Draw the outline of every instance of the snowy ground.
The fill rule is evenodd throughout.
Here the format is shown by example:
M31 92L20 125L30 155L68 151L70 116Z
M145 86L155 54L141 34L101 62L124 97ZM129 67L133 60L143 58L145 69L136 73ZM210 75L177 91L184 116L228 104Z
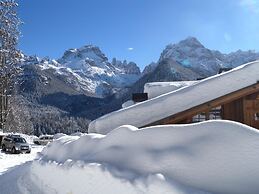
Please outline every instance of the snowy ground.
M258 164L259 160L259 132L251 127L230 121L210 121L197 124L158 126L142 129L131 126L123 126L106 135L91 134L87 135L62 136L42 150L38 159L19 165L0 176L0 184L1 192L6 194L19 193L23 194L32 193L47 193L100 194L185 194L193 193L198 194L210 193L217 194L259 194L259 188L258 182L259 176Z
M32 146L32 149L30 154L13 154L7 153L0 151L0 175L1 175L14 168L29 161L31 161L37 158L37 154L42 151L43 147L42 146L38 146L34 145L36 146ZM1 180L1 176L0 178Z
M21 136L26 139L26 141L30 144L32 149L30 154L11 154L7 152L2 152L4 151L0 150L0 175L1 175L15 168L16 167L29 161L31 161L37 158L39 152L41 152L44 147L33 144L33 139L36 137L22 134L16 134ZM0 134L4 134L1 132L0 130Z

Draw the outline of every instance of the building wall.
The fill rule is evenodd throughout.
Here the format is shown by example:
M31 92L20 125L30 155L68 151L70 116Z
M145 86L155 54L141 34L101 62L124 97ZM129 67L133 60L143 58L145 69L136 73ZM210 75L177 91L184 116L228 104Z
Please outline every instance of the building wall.
M243 98L241 98L239 99L226 104L222 105L222 119L236 121L242 123L244 123L244 102Z
M259 129L259 99L255 98L255 99L250 98L252 97L248 97L244 99L244 123L248 125L256 128Z
M242 123L258 129L259 129L259 94L255 94L240 98L231 102L224 104L221 105L221 119L228 120L230 120ZM194 116L184 119L180 122L176 122L179 124L186 123L191 123L195 121L194 118L201 115L206 115L206 112L202 112ZM204 116L200 121L213 119L211 117L211 116L207 117ZM212 109L208 111L207 112L207 113L211 113Z

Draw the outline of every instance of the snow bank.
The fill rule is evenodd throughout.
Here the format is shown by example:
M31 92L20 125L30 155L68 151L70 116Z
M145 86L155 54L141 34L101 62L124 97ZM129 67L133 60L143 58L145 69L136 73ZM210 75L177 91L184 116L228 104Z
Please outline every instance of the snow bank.
M166 93L171 92L183 87L190 86L196 83L198 83L198 81L179 81L177 82L158 82L146 83L144 86L144 93L148 93L148 98L151 99Z
M259 132L256 130L245 125L229 121L210 121L202 123L187 125L180 125L158 126L141 129L141 130L132 126L123 126L114 130L106 135L97 135L92 134L79 137L65 136L49 145L43 150L40 162L34 162L33 171L38 180L38 185L46 185L59 193L73 192L78 193L83 190L87 193L196 193L189 190L216 193L241 194L258 194L259 190L259 170L258 166L259 160ZM149 181L151 176L152 181Z
M97 164L88 164L86 165L81 162L75 162L69 161L62 165L54 163L43 164L36 162L32 163L31 171L33 175L33 179L30 180L38 189L35 190L37 194L39 190L43 193L50 194L64 193L85 194L160 194L164 193L169 194L183 194L182 190L188 190L183 193L189 193L193 191L193 189L181 189L176 183L174 188L172 185L167 183L162 175L149 175L148 177L142 178L137 179L133 182L118 178L111 173L111 168L107 168L103 165Z
M67 136L69 135L67 135L63 133L56 133L58 134L54 134L53 138L54 140ZM86 135L86 133L78 132L74 132L76 133L72 133L70 136L82 136Z
M259 61L255 61L236 68L230 71L202 80L196 84L188 87L181 88L177 90L137 104L124 109L119 110L103 116L91 122L89 126L89 132L93 132L97 133L106 134L110 131L122 125L133 125L137 127L141 127L174 114L178 113L214 99L239 90L248 86L255 84L259 78Z

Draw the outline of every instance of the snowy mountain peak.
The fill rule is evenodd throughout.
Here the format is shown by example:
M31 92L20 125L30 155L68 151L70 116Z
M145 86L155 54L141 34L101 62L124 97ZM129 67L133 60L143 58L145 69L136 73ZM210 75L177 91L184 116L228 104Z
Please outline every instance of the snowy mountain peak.
M172 49L176 49L185 51L190 50L201 48L199 49L205 49L205 47L199 42L197 38L193 37L189 37L181 41L176 44L172 44L172 43L166 46L166 48L167 50Z
M198 39L194 37L190 37L186 38L186 39L179 42L178 45L184 46L195 47L200 47L204 48L204 46L200 43Z
M176 44L170 44L165 48L160 57L159 62L165 59L171 59L177 62L183 66L190 69L203 76L209 76L217 73L221 67L235 67L245 63L259 59L259 54L252 50L246 51L239 50L235 52L228 54L222 54L221 52L208 49L201 44L196 38L192 37L188 37L187 39L183 40Z
M65 51L63 56L58 60L52 60L48 58L44 58L40 59L36 57L30 57L24 58L24 64L32 64L39 68L43 71L51 72L54 74L53 77L57 76L60 79L76 91L82 93L92 96L97 97L105 97L109 96L113 94L119 90L132 85L134 83L139 79L141 75L139 67L135 63L131 62L123 61L123 62L115 60L114 64L110 63L105 55L100 49L99 47L91 45L87 45L80 48L73 49L69 49Z
M113 66L120 69L123 69L126 74L133 74L140 75L141 73L139 68L136 63L132 62L127 62L125 59L124 61L118 60L115 58L113 58L112 63Z
M88 66L99 66L103 67L106 65L102 63L106 63L108 62L108 58L105 55L99 48L99 47L91 45L87 45L77 49L70 49L66 51L65 52L61 59L58 60L59 63L63 64L68 67L72 69L84 69Z

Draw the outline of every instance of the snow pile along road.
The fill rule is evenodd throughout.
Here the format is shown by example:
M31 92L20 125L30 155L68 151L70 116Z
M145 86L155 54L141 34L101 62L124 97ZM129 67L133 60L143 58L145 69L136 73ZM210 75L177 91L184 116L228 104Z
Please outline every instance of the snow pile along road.
M108 193L117 194L152 193L156 194L165 193L201 193L258 194L259 190L258 180L259 176L259 132L245 125L228 121L209 121L200 124L161 126L157 126L143 129L139 129L132 126L123 126L114 130L107 135L96 135L92 134L83 136L64 136L50 144L45 148L39 161L34 161L27 173L29 173L30 181L18 186L24 190L29 183L37 188L34 192L49 193L93 193L97 194ZM1 189L5 192L5 186L0 182Z

